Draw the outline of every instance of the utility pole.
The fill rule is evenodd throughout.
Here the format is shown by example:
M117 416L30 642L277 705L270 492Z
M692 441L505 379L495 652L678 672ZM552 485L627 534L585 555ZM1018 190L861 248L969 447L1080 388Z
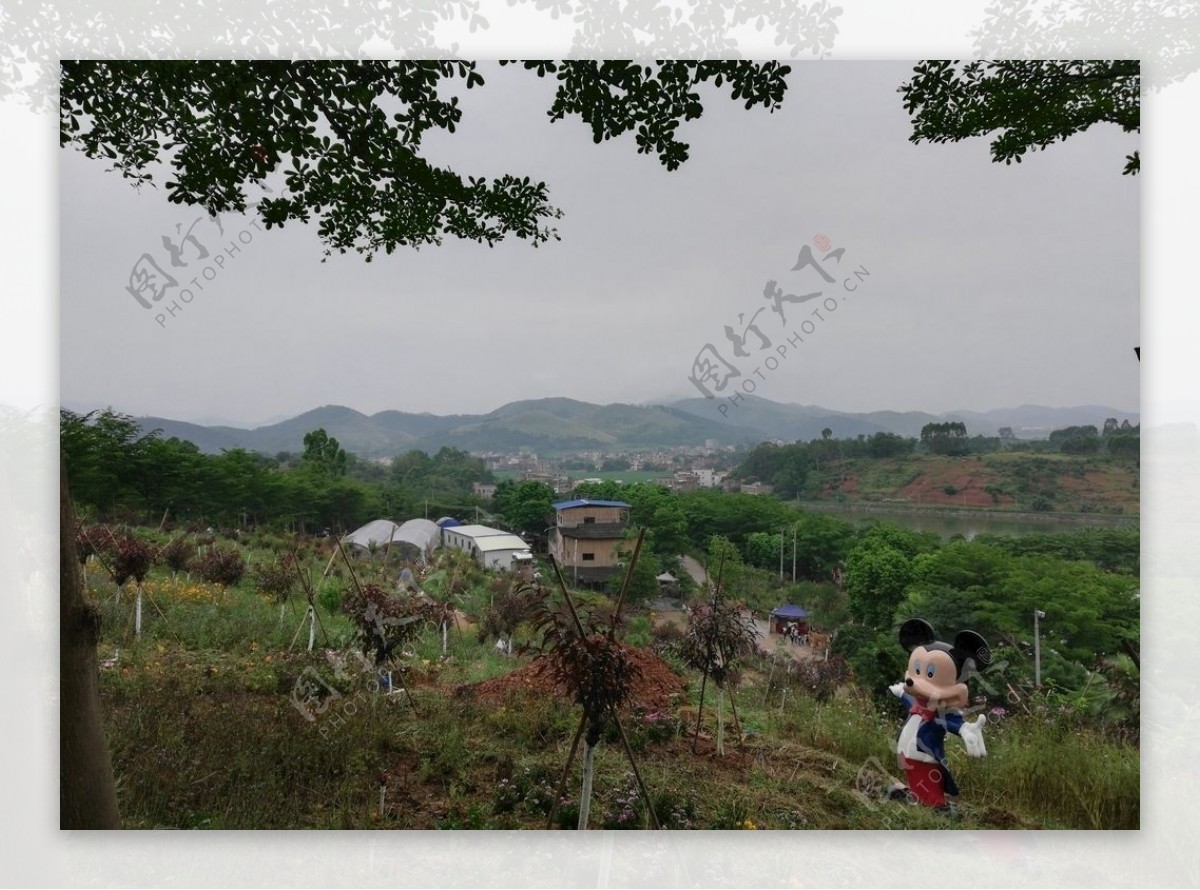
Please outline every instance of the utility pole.
M1042 611L1035 609L1033 614L1034 618L1035 641L1034 642L1035 668L1035 687L1041 689L1040 656L1040 636L1039 619L1046 617L1046 613Z
M786 527L781 528L780 551L779 576L779 582L782 584L784 576L784 534L786 531Z
M792 582L795 583L796 579L797 546L797 526L793 525L793 548L792 571Z

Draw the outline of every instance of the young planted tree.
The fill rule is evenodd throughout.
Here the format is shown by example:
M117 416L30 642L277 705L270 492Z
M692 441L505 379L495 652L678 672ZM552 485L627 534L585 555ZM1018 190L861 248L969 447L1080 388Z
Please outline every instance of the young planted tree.
M716 745L718 754L724 755L724 693L733 676L737 659L754 651L758 632L751 617L744 612L741 605L722 598L721 591L724 566L720 567L710 603L696 606L690 614L687 629L679 645L679 652L686 663L703 672L693 751L698 742L707 680L711 676L717 688L718 727ZM730 701L737 723L736 705L730 688Z
M212 545L193 564L195 570L204 581L219 585L223 590L238 583L245 574L246 564L239 552L235 549Z
M582 708L582 715L548 816L548 827L552 826L581 737L585 739L585 749L578 829L586 829L590 809L595 753L607 721L611 719L617 729L651 820L656 830L660 826L654 806L643 781L618 713L619 708L628 701L638 670L631 660L626 646L616 638L620 610L643 542L644 533L639 535L616 606L606 620L592 612L580 613L565 584L558 564L551 558L563 599L562 604L551 604L547 598L538 610L533 623L541 635L539 650L545 668Z
M282 554L269 561L261 562L252 569L251 575L256 588L279 604L280 612L279 620L282 624L286 605L299 582L297 559L293 554Z
M349 571L351 586L343 597L342 608L352 619L357 626L364 655L373 654L376 667L382 675L394 651L417 636L425 623L430 620L431 612L427 602L419 596L392 596L382 585L360 582L340 540L336 545ZM315 615L314 595L310 584L305 587L309 597L309 614ZM401 686L415 710L415 703L402 679ZM391 670L387 668L386 673L389 689L391 681Z
M131 577L136 585L135 624L135 636L140 637L142 621L143 583L154 561L155 553L147 543L131 535L124 535L115 540L112 561L113 578L119 589Z
M137 594L134 617L135 625L135 636L140 636L142 614L143 582L156 558L154 552L147 543L127 533L116 536L106 527L101 527L102 538L98 541L94 540L86 529L80 527L79 535L95 554L116 586L115 599L119 605L121 591L129 579L135 580Z
M294 545L289 566L295 580L300 586L306 595L307 607L305 615L298 626L288 649L294 646L300 631L306 621L309 625L308 652L312 651L315 640L316 626L320 625L327 645L329 641L328 634L321 621L316 607L317 595L317 589L312 579L311 569L302 567L302 563L299 547ZM339 544L339 550L335 550L334 556L340 551L345 556L344 550L340 550ZM353 568L351 574L353 578Z
M416 638L425 624L431 620L430 607L417 596L394 596L378 584L360 583L352 574L352 583L343 600L342 607L355 623L364 655L372 655L377 670L382 674L386 670L389 679L392 673L386 668L396 649ZM401 679L401 686L415 708L411 695Z
M437 627L441 635L442 657L446 658L448 651L448 634L449 626L456 621L457 607L467 586L467 576L462 560L450 556L444 563L427 575L422 584L422 592L427 598L428 617Z
M172 571L172 578L177 577L178 573L187 570L195 555L195 547L187 538L181 536L170 541L160 552L159 556Z
M492 637L496 637L506 653L511 655L517 629L523 622L533 620L545 596L540 588L525 582L517 575L505 574L495 577L490 585L490 603L484 610L478 629L478 640L483 642Z

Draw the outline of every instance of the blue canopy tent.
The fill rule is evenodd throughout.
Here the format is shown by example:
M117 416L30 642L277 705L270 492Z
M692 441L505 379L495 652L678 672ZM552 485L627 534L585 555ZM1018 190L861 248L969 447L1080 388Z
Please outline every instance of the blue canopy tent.
M778 606L770 614L770 629L772 633L784 634L788 625L796 625L799 634L807 634L809 630L808 623L808 613L802 607L790 604Z

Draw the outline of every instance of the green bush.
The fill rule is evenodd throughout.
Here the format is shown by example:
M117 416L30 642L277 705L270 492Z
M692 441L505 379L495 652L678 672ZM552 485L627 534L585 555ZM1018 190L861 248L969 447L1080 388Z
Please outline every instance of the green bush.
M316 602L331 615L340 613L343 595L343 587L339 582L333 579L325 579L319 583L316 595Z

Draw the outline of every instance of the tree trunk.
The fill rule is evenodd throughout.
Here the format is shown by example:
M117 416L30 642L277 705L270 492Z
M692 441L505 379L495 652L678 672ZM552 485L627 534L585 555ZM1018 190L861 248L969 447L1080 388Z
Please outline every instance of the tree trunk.
M580 801L579 817L577 830L586 830L589 816L592 792L594 765L594 756L597 745L586 744L583 766L583 777Z
M723 757L724 753L723 741L724 733L724 693L722 685L718 685L717 698L717 709L718 721L716 747L717 754Z
M65 464L60 463L60 829L117 829L120 825L112 767L103 728L99 695L99 669L97 647L100 625L100 614L84 596L75 544L76 519L67 484Z

